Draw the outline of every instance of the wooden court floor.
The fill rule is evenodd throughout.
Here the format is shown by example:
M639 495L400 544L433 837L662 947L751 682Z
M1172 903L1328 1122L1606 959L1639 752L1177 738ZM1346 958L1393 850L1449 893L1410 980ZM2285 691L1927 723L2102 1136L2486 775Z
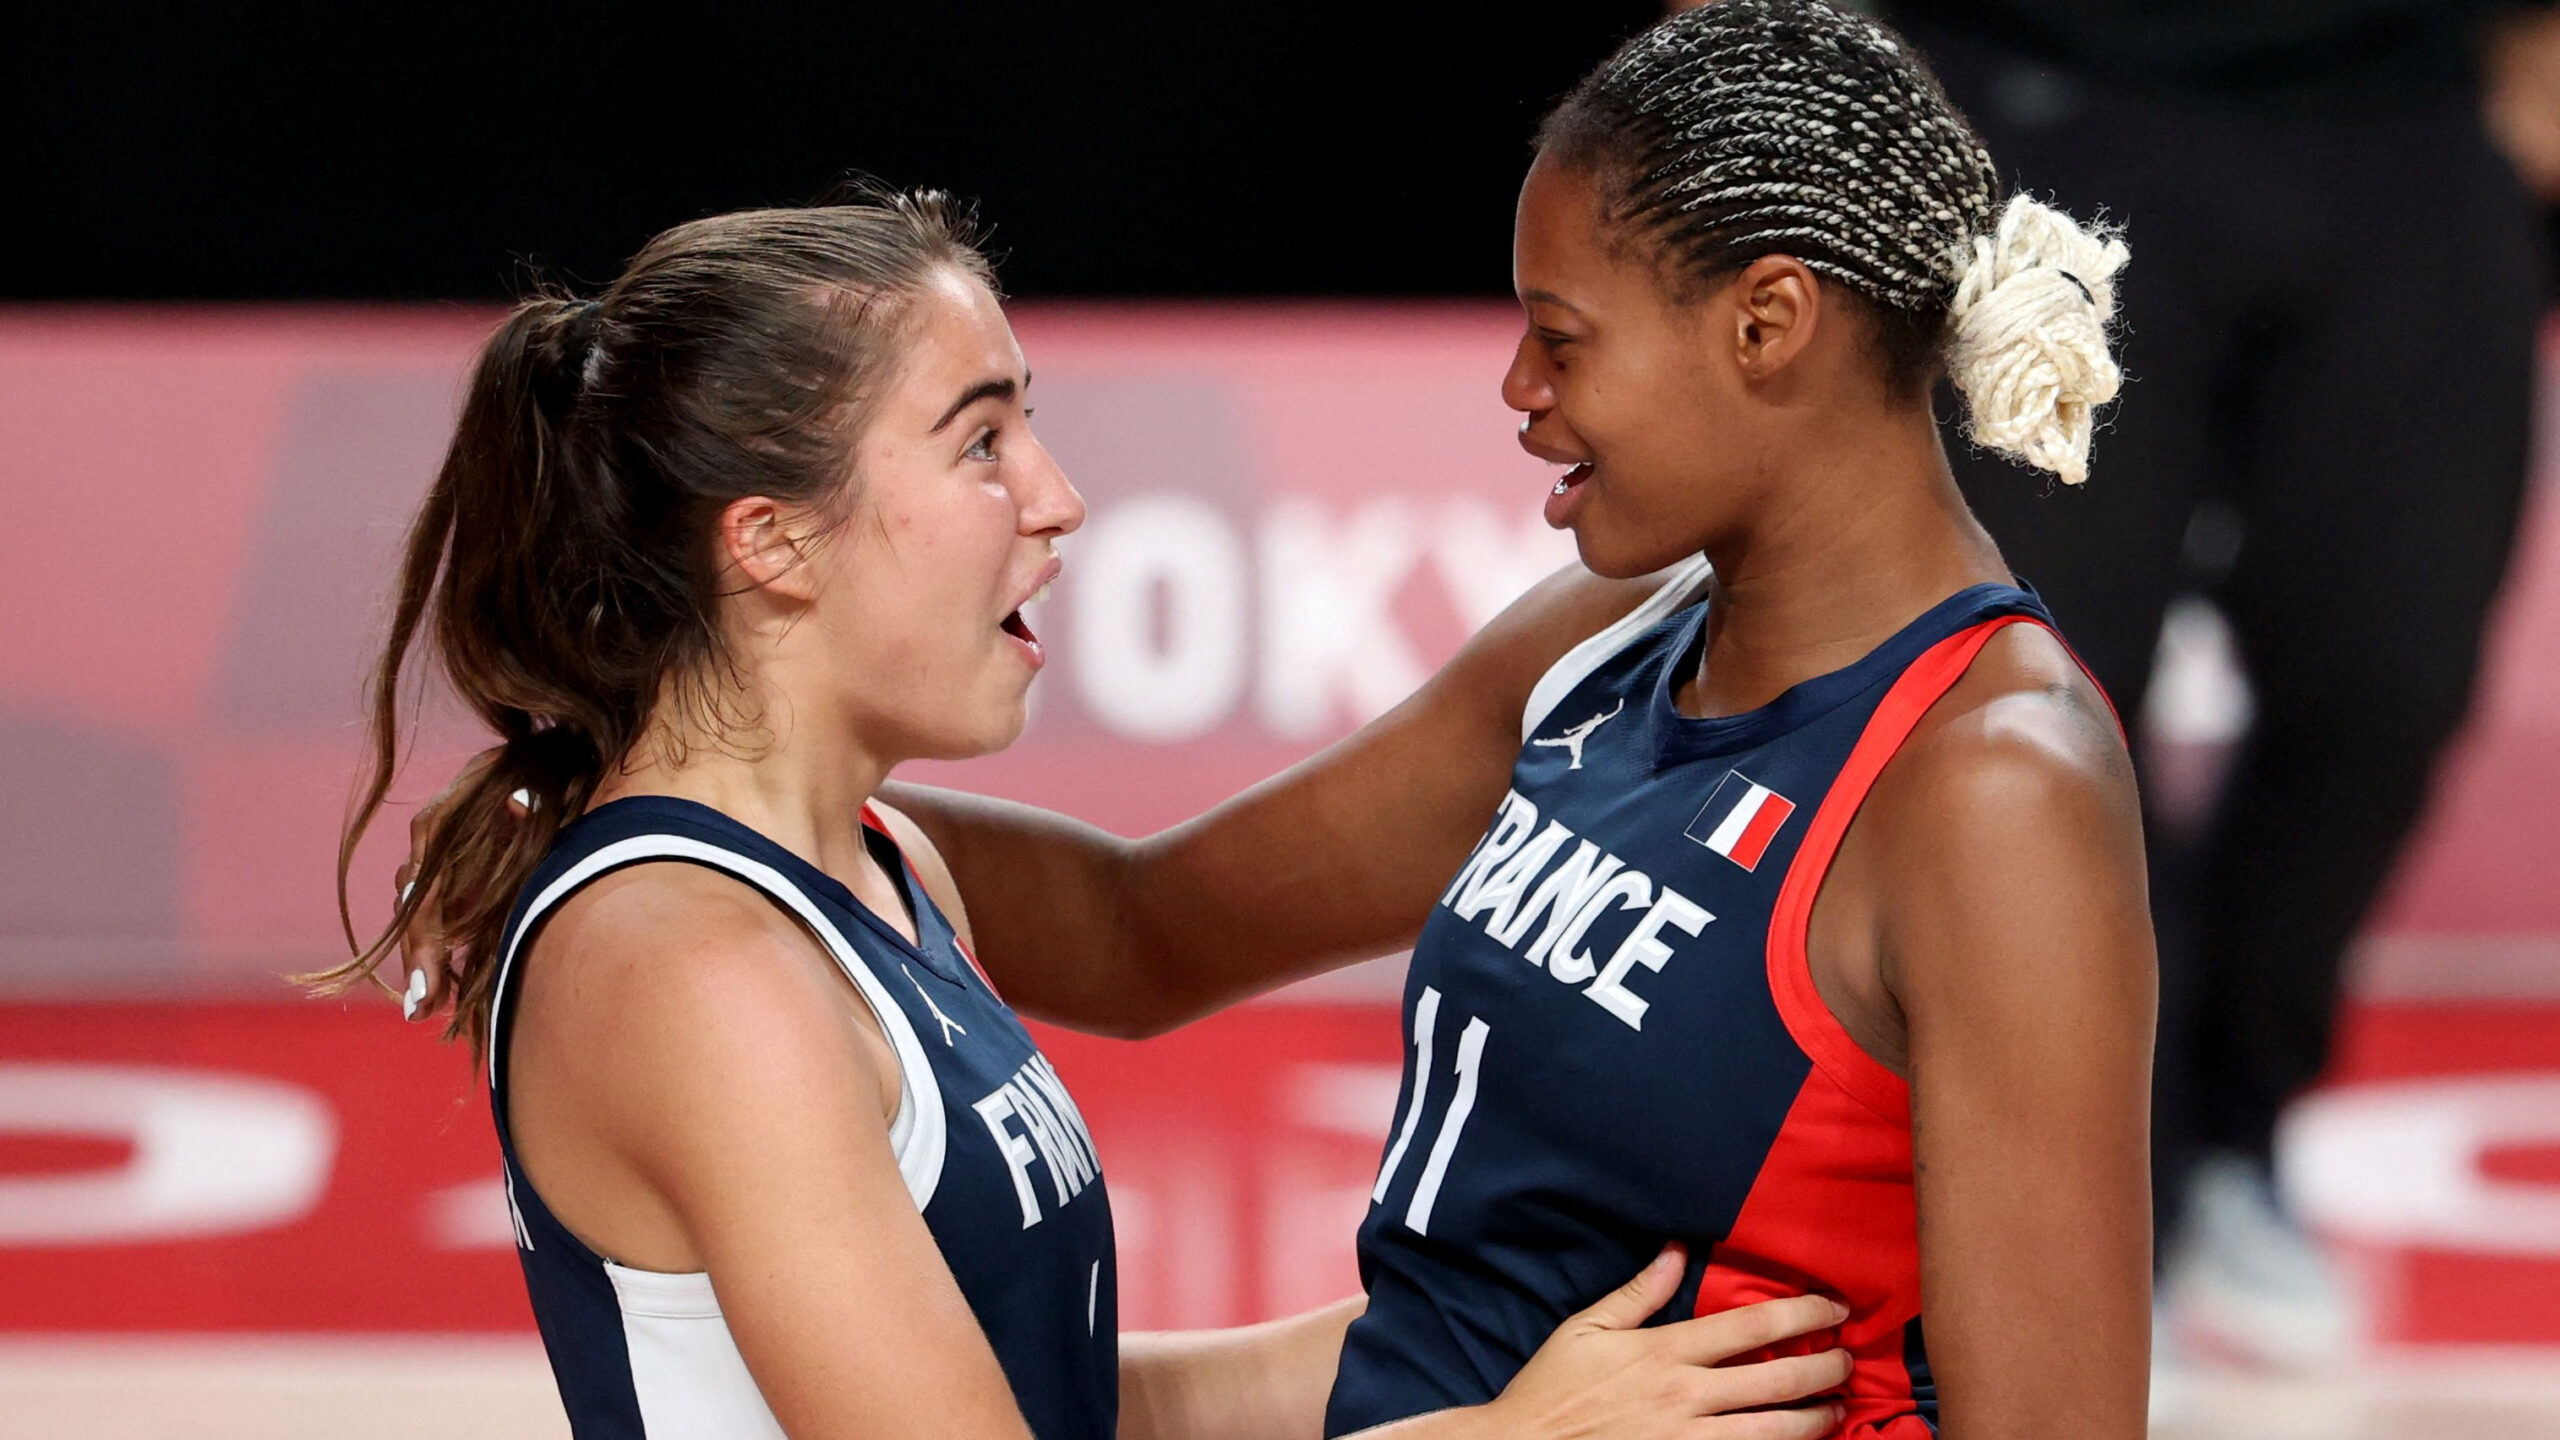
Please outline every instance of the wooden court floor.
M411 1340L41 1340L0 1343L0 1440L446 1440L565 1440L567 1431L538 1345L518 1340L458 1341L440 1338ZM2560 1351L2389 1352L2338 1376L2286 1379L2224 1371L2194 1374L2183 1415L2154 1427L2156 1440L2548 1440L2560 1436Z

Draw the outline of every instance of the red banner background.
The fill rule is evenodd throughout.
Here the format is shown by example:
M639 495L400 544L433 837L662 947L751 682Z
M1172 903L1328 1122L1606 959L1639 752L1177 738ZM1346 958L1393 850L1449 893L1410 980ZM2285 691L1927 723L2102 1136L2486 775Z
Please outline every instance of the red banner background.
M387 1003L294 1001L275 977L337 956L333 848L356 751L352 723L400 527L434 467L483 313L62 312L0 316L0 472L14 520L0 535L0 1066L0 1331L515 1331L529 1323L491 1188L495 1147L464 1056L397 1022ZM1094 507L1039 627L1054 649L1031 732L1012 752L928 777L1045 803L1130 834L1172 822L1291 762L1388 705L1521 587L1571 554L1535 517L1546 472L1517 451L1495 387L1517 323L1499 309L1030 309L1019 317L1047 439ZM2480 713L2363 955L2336 1086L2309 1113L2300 1146L2319 1217L2372 1263L2395 1339L2560 1344L2560 1120L2560 829L2560 534L2547 485L2501 617ZM1144 1046L1049 1036L1098 1136L1123 1224L1125 1314L1134 1326L1225 1323L1312 1304L1354 1287L1349 1248L1392 1103L1396 1049L1392 967L1314 993L1252 1006ZM431 703L410 795L478 742ZM397 823L361 853L353 890L361 923L386 909Z

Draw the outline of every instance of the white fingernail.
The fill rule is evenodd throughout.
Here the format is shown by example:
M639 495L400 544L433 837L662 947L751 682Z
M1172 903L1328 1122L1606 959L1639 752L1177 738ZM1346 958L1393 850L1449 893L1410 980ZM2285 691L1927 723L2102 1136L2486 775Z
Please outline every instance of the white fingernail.
M421 1006L427 997L428 987L428 977L422 969L408 971L407 987L402 998L404 1020L414 1021L417 1017Z
M398 889L395 903L400 906L406 906L414 889L415 883L414 879L401 884Z
M528 789L520 788L510 793L510 800L516 805L529 813L534 808L534 800Z

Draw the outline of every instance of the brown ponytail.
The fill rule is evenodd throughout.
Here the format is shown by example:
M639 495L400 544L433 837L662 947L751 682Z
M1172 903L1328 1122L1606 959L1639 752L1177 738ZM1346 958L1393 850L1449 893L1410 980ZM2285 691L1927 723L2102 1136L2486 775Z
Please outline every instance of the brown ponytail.
M716 710L722 651L713 527L729 503L757 495L821 509L848 501L851 448L870 393L893 363L902 303L942 267L992 281L966 214L937 192L872 192L853 204L735 213L682 225L655 238L596 301L541 297L519 304L483 348L449 452L408 536L388 639L371 681L368 761L342 834L336 878L351 960L304 982L336 992L370 977L431 897L454 958L453 1013L445 1034L484 1047L502 928L519 891L564 823L583 811L598 782L639 743L660 703L686 704L716 734L731 720ZM443 680L502 742L491 764L460 782L418 847L416 872L388 927L368 943L358 938L346 892L353 854L395 779L402 740L400 702L409 653L423 628Z

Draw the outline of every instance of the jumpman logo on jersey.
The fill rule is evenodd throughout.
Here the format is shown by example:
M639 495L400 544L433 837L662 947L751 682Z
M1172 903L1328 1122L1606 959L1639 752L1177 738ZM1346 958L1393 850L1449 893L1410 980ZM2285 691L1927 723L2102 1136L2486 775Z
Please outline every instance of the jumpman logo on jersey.
M1615 707L1565 731L1559 737L1534 739L1531 744L1542 747L1563 747L1569 750L1571 760L1568 770L1583 769L1583 749L1586 742L1596 730L1623 710L1625 698L1621 697Z
M955 1047L956 1043L953 1038L954 1033L966 1035L966 1029L941 1011L930 995L907 967L901 963L901 969L942 1028L942 1035L947 1047Z

